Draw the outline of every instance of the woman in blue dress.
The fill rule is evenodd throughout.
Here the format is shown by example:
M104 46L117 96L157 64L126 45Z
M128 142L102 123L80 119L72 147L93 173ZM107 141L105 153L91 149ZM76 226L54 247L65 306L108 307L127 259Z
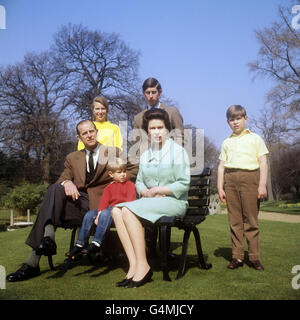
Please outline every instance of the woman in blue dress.
M129 269L124 280L117 283L117 286L123 286L129 288L138 287L150 281L153 273L148 263L146 256L144 233L142 225L138 218L142 218L154 223L163 216L182 216L186 213L189 186L190 180L190 167L188 155L182 147L169 138L170 122L167 112L161 109L151 109L144 114L143 123L143 128L148 134L151 145L141 156L139 170L136 182L136 188L140 198L135 201L117 204L113 209L112 213L116 229L127 256L129 263Z

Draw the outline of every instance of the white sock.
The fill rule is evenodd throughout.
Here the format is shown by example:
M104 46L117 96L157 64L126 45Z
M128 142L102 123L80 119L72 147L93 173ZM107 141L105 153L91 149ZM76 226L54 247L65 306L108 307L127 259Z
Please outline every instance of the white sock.
M98 242L94 241L91 242L96 245L98 247L100 247L100 244Z

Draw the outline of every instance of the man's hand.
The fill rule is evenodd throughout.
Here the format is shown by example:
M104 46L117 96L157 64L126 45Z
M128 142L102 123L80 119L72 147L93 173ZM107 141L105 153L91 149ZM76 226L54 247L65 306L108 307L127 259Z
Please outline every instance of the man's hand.
M223 189L219 189L218 191L219 197L221 202L224 203L226 202L226 195Z
M66 181L63 186L64 186L64 188L66 196L71 196L73 200L74 201L78 199L80 195L79 191L78 190L74 183L71 181Z
M263 186L259 185L258 190L258 199L263 199L267 197L267 193L266 186Z

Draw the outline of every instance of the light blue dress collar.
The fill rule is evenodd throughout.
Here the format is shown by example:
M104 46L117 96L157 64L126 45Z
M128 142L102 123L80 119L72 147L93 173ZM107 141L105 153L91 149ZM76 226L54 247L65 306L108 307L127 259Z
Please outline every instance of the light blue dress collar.
M152 151L154 150L150 147L148 150L148 160L149 162L158 163L165 162L166 160L170 161L171 153L172 153L171 150L173 150L174 143L172 139L170 138L166 140L163 146L160 150Z

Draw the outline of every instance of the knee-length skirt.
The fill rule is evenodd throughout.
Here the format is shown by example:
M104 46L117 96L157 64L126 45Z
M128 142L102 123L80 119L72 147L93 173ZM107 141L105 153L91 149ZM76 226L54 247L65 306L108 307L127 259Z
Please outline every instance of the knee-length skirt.
M158 220L163 216L177 216L181 217L185 215L188 206L188 202L184 200L179 200L173 197L165 196L167 197L147 198L141 198L137 200L129 202L125 202L115 205L115 207L126 207L135 214L140 217L154 223Z

